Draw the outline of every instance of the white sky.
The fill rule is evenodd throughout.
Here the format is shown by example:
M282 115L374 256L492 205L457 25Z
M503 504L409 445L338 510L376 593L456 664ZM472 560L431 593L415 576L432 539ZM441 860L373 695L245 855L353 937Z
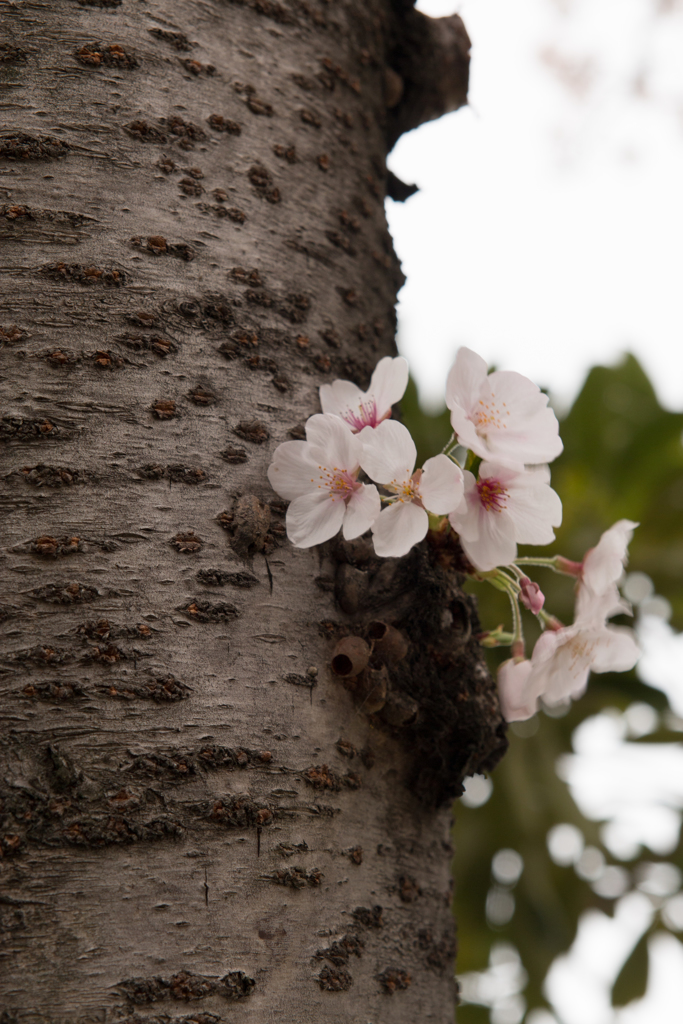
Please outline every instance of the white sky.
M459 345L466 344L500 367L519 371L552 390L562 406L573 400L591 364L616 362L625 349L638 355L667 407L683 410L683 305L680 300L683 258L683 6L655 20L652 0L470 0L419 0L417 7L432 15L461 12L472 41L470 107L424 126L400 140L388 162L400 179L418 184L421 191L404 204L388 202L391 231L408 280L399 299L399 340L427 404L439 404L446 372ZM577 88L569 89L548 63Z
M387 203L391 231L408 280L399 299L399 341L427 406L441 406L445 376L459 344L467 344L496 366L521 372L552 391L558 406L568 408L592 365L615 363L626 350L638 356L665 406L683 411L683 0L418 0L416 7L435 17L460 12L473 42L469 108L422 127L399 141L388 163L398 177L421 188L406 204ZM651 971L645 1000L614 1013L608 994L623 961L652 918L652 902L635 890L618 899L614 919L596 912L583 916L575 944L550 969L546 990L555 1014L536 1014L536 1024L675 1024L682 1019L683 943L660 930L650 939ZM683 792L661 794L650 776L663 757L681 761L681 744L637 748L640 758L655 757L637 769L628 759L634 745L613 736L614 764L650 784L649 831L643 832L645 794L628 804L607 761L609 743L580 748L565 763L572 791L585 812L608 822L603 829L615 847L649 843L670 850L678 835ZM683 699L682 639L656 621L642 638L646 651L640 673L665 691L679 715ZM518 1024L513 995L507 1010L501 1005L496 1024ZM672 780L669 764L659 776Z

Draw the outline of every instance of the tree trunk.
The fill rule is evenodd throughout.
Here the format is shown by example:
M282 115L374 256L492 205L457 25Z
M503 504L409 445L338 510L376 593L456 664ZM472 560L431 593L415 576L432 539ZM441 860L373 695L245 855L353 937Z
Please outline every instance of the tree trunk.
M0 132L2 275L2 581L0 588L4 741L1 769L2 1024L130 1021L439 1022L451 1021L455 1002L450 887L449 804L466 774L493 766L506 745L497 700L474 639L477 612L459 588L458 551L448 542L421 545L403 560L378 560L366 540L297 551L284 540L284 504L271 492L265 474L273 450L318 409L317 387L338 376L365 384L378 358L393 351L395 293L402 280L383 218L386 150L402 131L465 102L468 40L459 18L431 21L397 0L225 0L213 3L128 0L65 0L45 5L20 0L4 7L0 64L6 128ZM372 662L361 675L344 656L330 668L337 642L359 636L372 647Z

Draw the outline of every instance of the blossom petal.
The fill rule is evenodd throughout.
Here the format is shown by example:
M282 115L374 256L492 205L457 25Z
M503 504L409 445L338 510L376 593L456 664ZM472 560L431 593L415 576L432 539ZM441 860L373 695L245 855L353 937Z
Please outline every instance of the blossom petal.
M619 672L631 670L640 658L641 652L633 632L628 627L608 626L601 633L600 644L596 649L591 667L594 672L600 673L610 671Z
M588 551L583 561L581 576L582 584L594 593L599 594L605 591L620 578L627 560L627 550L635 529L639 524L623 518L603 533L596 547Z
M267 473L270 484L279 495L287 500L293 500L308 492L317 485L318 467L311 457L309 446L305 441L289 441L279 445L274 452L273 459Z
M389 484L393 481L400 483L407 482L412 475L417 455L416 446L407 428L402 424L394 420L385 420L371 432L367 430L363 431L362 443L361 466L371 479L380 484Z
M464 493L460 503L453 512L449 514L449 520L454 529L461 535L466 535L469 539L476 540L479 534L479 519L481 508L477 488L477 480L469 470L463 471Z
M464 494L464 477L461 469L457 466L445 455L439 454L425 462L419 484L419 492L425 508L437 515L446 515L452 512L459 506Z
M538 688L540 694L549 704L557 704L583 692L586 686L596 643L595 631L581 631L574 625L557 630L546 630L537 640L532 656L533 675L530 684Z
M365 393L356 385L349 381L343 380L336 380L331 384L322 385L319 390L320 401L323 414L333 414L343 418L346 411L356 411L365 398Z
M377 488L373 485L363 485L354 492L348 500L342 528L344 539L352 540L362 535L371 527L381 512L381 500Z
M460 408L467 414L471 411L479 397L482 386L486 379L488 367L484 359L472 350L464 346L458 350L454 364L448 375L446 385L446 403L449 409Z
M341 528L346 509L345 501L330 496L327 491L317 491L297 497L289 506L286 516L287 535L293 545L303 548L307 548L322 543L335 535Z
M497 457L532 464L551 462L563 452L563 443L559 435L559 424L553 409L547 408L517 425L510 424L507 430L498 432L495 438L490 441L491 452Z
M306 424L306 434L312 461L330 469L353 472L358 468L361 445L345 424L341 418L330 414L315 414L309 418Z
M460 445L470 450L482 458L487 458L491 454L485 441L479 437L475 426L464 409L459 406L453 406L450 412L451 425Z
M532 678L532 663L528 660L507 659L498 667L497 680L500 704L503 715L507 722L525 720L533 716L537 710L539 694L537 686Z
M533 382L524 376L513 371L497 371L489 374L488 381L497 409L504 409L510 414L504 419L505 427L489 437L490 449L498 456L532 464L552 461L563 451L563 445L559 435L559 424L553 410L548 407L548 399Z
M585 627L604 625L605 620L617 614L632 614L632 609L629 603L622 598L615 583L611 583L601 594L594 594L590 589L580 584L577 593L575 611L575 622Z
M376 553L382 557L401 557L426 536L428 528L428 516L425 510L412 502L399 502L392 504L382 511L372 527L373 541ZM394 421L384 421L389 423Z
M540 545L550 543L555 539L552 527L560 526L562 519L562 505L559 496L545 481L547 470L545 466L538 469L528 469L516 475L515 479L509 483L510 498L508 510L515 524L516 540L520 543Z
M487 513L480 507L476 522L478 528L474 537L475 530L464 532L459 526L459 519L454 516L449 517L454 529L459 533L462 546L468 558L475 567L481 571L489 571L499 566L511 564L517 554L514 524L507 512ZM466 525L471 527L473 516Z
M393 405L403 397L407 386L409 374L409 368L407 360L402 357L393 357L388 356L381 359L373 372L367 397L374 399L377 410L377 414L380 419L389 413Z

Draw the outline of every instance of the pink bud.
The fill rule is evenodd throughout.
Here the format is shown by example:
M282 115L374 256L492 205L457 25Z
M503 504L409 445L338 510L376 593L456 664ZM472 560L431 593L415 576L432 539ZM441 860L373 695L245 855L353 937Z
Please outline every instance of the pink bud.
M533 582L527 577L523 577L520 582L521 586L520 599L523 605L529 610L535 614L539 613L544 605L545 597L537 583Z

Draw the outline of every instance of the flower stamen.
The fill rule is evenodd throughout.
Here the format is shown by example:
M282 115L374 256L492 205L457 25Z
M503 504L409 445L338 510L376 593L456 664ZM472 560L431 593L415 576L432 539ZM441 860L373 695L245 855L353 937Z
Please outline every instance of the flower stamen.
M356 409L352 408L347 408L341 412L341 416L351 427L354 431L359 432L367 426L376 427L385 416L380 417L378 414L377 405L374 398L370 398L366 401L360 400Z
M319 478L318 489L327 490L332 501L341 500L348 502L355 491L359 490L362 486L355 473L335 467L329 468L319 466L322 472Z
M508 493L506 488L502 485L500 481L494 478L485 478L478 481L476 486L481 504L486 511L499 512L505 509Z

